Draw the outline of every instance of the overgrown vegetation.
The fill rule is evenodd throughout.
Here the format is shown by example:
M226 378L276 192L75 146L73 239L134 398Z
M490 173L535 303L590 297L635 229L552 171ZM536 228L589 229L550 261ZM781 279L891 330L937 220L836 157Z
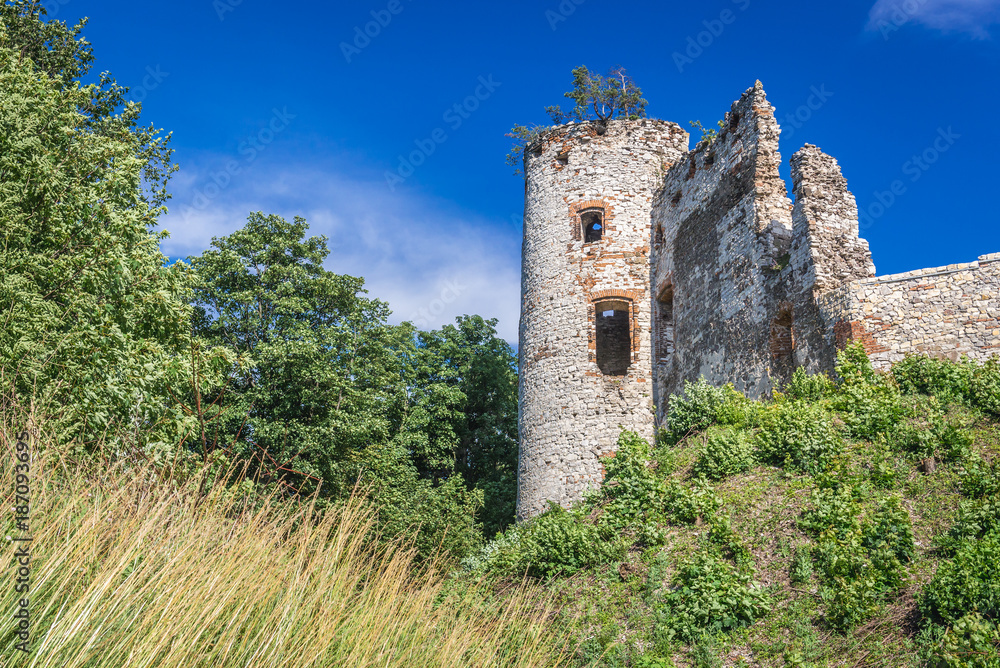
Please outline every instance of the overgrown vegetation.
M545 621L551 610L540 595L518 586L499 599L483 588L445 580L447 561L416 562L416 552L407 541L378 542L372 507L356 496L321 512L315 496L292 503L275 494L260 497L247 484L218 484L227 475L236 483L242 471L204 469L166 485L159 470L150 464L124 462L76 467L47 448L49 436L43 424L34 436L24 436L32 452L31 507L33 521L31 614L33 627L30 656L19 651L15 624L5 624L0 633L0 649L6 664L74 667L279 666L557 666L566 652L566 637ZM15 433L31 417L7 407L0 430L0 487L5 505L15 504ZM12 586L4 587L0 599L5 610L15 610L19 595ZM3 577L13 584L19 563L5 559ZM3 534L18 535L11 512L3 514ZM199 491L207 474L209 494Z
M570 509L556 508L502 535L465 564L465 578L498 582L527 573L563 600L562 618L583 640L574 657L579 666L737 665L812 666L874 663L943 666L1000 666L1000 587L1000 480L997 469L1000 441L990 390L1000 378L997 365L909 358L889 373L876 373L859 343L840 352L835 380L797 370L789 386L766 401L750 401L730 386L715 388L702 381L687 384L683 395L670 398L667 422L653 447L635 434L623 433L615 457L606 461L605 484ZM563 551L541 549L538 535L554 533L561 531Z
M546 107L545 112L555 126L573 121L579 122L594 121L600 133L604 132L609 122L615 119L627 119L632 120L645 117L647 102L642 96L641 90L623 67L614 67L605 75L590 71L585 65L572 70L573 88L563 95L573 101L575 105L567 112L558 105ZM506 136L514 139L515 143L506 157L507 164L515 168L515 174L520 174L526 148L536 142L544 131L551 126L537 125L515 125Z

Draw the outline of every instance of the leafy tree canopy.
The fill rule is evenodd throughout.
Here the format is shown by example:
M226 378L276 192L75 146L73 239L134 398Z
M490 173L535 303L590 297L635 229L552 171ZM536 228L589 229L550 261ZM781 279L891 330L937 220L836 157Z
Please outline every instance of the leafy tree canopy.
M0 373L19 401L59 414L65 437L89 443L127 427L137 440L156 441L167 410L160 394L169 360L187 347L189 310L185 292L192 278L184 265L167 266L157 244L161 235L148 232L163 211L159 196L148 192L151 160L169 153L166 136L137 128L139 105L117 105L123 89L81 84L73 78L86 71L91 56L74 31L39 23L40 12L24 13L31 3L2 4L4 24L0 24L0 235L0 318Z

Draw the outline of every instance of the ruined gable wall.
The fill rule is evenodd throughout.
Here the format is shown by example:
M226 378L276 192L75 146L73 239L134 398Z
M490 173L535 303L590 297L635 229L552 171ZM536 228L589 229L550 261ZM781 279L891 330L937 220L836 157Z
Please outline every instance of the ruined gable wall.
M598 486L603 478L602 457L613 453L622 427L652 439L654 427L651 374L649 269L651 205L663 172L687 151L688 134L674 123L646 119L635 121L612 121L603 135L594 123L572 124L552 129L525 152L526 183L519 360L519 424L518 517L523 519L544 511L549 500L565 505L580 498L587 488ZM629 311L630 365L626 375L603 375L596 360L596 302L612 299ZM585 243L582 232L582 215L595 208L604 209L605 224L601 241Z
M833 335L839 348L851 340L861 340L876 368L886 370L909 354L920 354L957 360L962 354L981 361L1000 353L1000 253L980 257L977 262L927 269L856 281L821 298L820 304L828 321L833 323Z
M654 262L651 279L654 290L654 340L665 341L661 334L672 299L672 352L661 344L656 354L656 403L661 419L669 394L682 392L684 380L694 381L701 375L717 386L729 382L752 396L763 396L773 387L772 374L791 374L790 352L772 351L772 324L786 304L791 269L780 265L791 243L791 205L779 174L778 125L759 81L731 107L724 129L711 145L692 152L669 171L653 211Z
M790 256L794 279L793 298L795 321L793 336L795 363L811 373L825 372L832 374L836 359L836 340L834 329L838 315L824 312L817 302L826 293L839 290L851 281L874 277L875 268L867 240L859 238L858 207L836 160L813 145L807 145L791 158L791 169L795 202L793 213L793 241Z

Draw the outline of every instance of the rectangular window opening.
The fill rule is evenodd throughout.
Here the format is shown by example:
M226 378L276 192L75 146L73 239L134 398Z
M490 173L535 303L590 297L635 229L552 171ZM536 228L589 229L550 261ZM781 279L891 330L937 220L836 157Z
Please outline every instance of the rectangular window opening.
M598 367L605 376L626 376L631 363L632 348L630 323L631 317L631 305L626 301L600 302L596 307L596 354Z

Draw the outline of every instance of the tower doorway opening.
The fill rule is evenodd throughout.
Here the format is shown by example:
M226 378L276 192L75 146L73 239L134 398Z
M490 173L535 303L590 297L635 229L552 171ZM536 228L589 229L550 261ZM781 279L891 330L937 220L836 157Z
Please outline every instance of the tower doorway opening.
M630 322L631 318L631 305L625 301L605 301L595 304L596 316L595 320L596 330L596 356L598 366L602 374L609 376L622 376L627 375L631 360L632 347Z

